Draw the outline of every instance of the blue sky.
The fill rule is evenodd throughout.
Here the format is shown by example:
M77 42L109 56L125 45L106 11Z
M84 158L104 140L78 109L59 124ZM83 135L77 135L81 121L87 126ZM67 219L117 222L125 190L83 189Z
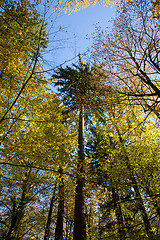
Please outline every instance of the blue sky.
M79 52L82 53L86 52L88 47L92 45L91 35L95 29L94 25L97 24L101 26L102 28L111 27L111 18L114 18L116 9L116 6L111 7L105 7L101 5L97 4L96 6L90 6L86 9L82 9L79 11L70 15L62 14L56 18L54 13L50 11L50 8L48 7L49 10L48 15L48 30L51 25L54 21L53 27L53 31L51 28L50 33L56 31L55 38L51 38L52 42L49 49L55 49L44 55L49 64L55 66L66 61L69 66L74 60L68 61L75 57ZM48 64L48 67L46 66L49 70L50 66ZM50 35L54 37L54 34ZM59 27L61 28L59 31Z

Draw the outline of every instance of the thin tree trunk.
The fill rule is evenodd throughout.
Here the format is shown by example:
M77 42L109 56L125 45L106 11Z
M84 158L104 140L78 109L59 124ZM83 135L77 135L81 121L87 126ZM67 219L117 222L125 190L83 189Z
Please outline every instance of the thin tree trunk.
M11 240L11 236L14 229L17 221L16 210L16 204L15 199L12 199L13 204L12 215L11 224L9 228L8 234L7 235L6 240Z
M49 240L50 228L52 217L53 205L55 198L56 184L54 188L54 189L50 203L50 208L49 209L47 222L45 230L45 233L44 240Z
M84 107L82 102L81 106L79 118L79 123L78 142L78 155L77 174L76 188L75 197L75 204L74 219L74 223L73 240L86 240L86 230L85 213L84 194L84 186L85 182L84 169L85 153L84 155Z
M59 190L58 203L58 207L57 220L55 232L55 240L63 240L63 224L64 208L64 186L63 175L63 171L61 167L59 169L60 176L59 179Z
M112 196L114 204L116 217L117 219L118 225L118 229L119 239L121 240L125 240L126 232L124 226L124 222L123 218L122 211L119 201L119 199L120 201L119 196L115 188L112 188Z
M18 205L16 203L16 199L12 198L13 205L13 209L12 214L11 224L9 228L8 233L6 237L6 240L11 240L13 239L13 235L12 234L17 231L24 214L24 208L27 203L27 201L26 197L29 187L28 181L31 170L31 167L29 171L30 172L26 172L25 175L26 178L23 183L22 188L22 195L20 199L20 201Z

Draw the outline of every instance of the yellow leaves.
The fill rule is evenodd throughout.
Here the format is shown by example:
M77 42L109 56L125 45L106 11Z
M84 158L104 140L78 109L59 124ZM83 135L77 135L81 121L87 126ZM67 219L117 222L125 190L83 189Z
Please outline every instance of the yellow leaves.
M152 0L153 8L153 16L158 19L160 20L160 4L159 0L155 0L155 1Z
M64 13L72 14L70 13L75 12L81 10L79 9L86 8L91 5L94 6L98 3L103 4L105 6L111 6L111 7L119 2L119 0L115 1L116 0L66 0L62 1L63 0L59 1L58 9L59 11L63 10L66 12Z

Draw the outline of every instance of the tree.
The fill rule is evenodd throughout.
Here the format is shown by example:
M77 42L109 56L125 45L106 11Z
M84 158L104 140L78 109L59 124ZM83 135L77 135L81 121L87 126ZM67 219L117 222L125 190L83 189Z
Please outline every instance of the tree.
M78 153L77 172L76 181L75 204L74 227L73 239L86 239L86 230L84 200L84 189L85 179L84 168L85 164L84 141L84 120L87 110L90 112L98 106L100 102L100 97L99 93L103 90L103 86L99 84L101 84L101 78L96 77L96 65L90 68L89 63L83 63L79 54L79 64L77 65L73 64L73 68L67 66L64 70L61 66L52 77L57 79L54 86L59 86L59 90L64 103L70 111L77 110L79 111L78 137ZM99 73L99 77L103 75L102 73Z
M158 229L158 207L156 203L159 198L156 191L152 192L153 195L148 194L145 188L145 184L146 184L152 188L156 183L152 184L153 174L159 183L159 175L156 170L158 168L158 158L153 161L154 154L158 152L157 148L159 132L157 131L149 120L141 127L143 119L140 115L141 109L134 106L131 110L127 105L125 106L119 103L112 101L112 103L108 106L106 115L103 119L102 116L93 122L89 136L89 142L87 150L89 159L91 159L90 165L91 171L97 184L94 188L98 191L98 186L102 188L104 193L100 194L102 200L97 200L97 206L99 206L101 214L98 228L101 238L112 237L116 239L117 232L122 240L126 233L126 238L135 239L143 239L143 235L150 239L156 238L156 229ZM149 196L153 196L154 201L150 200ZM144 228L139 229L139 226L144 226ZM132 152L135 147L136 151ZM124 231L122 235L120 231ZM147 151L153 149L153 151ZM152 176L150 179L150 173ZM146 182L142 184L146 180Z
M0 58L1 56L0 68L1 86L0 84L1 90L0 101L3 106L0 113L0 123L2 128L5 132L4 135L9 132L16 120L24 109L24 105L27 104L27 100L29 96L32 87L33 89L37 84L41 85L43 80L45 84L45 78L34 72L40 70L39 58L42 50L46 48L47 44L46 31L46 25L29 1L14 1L10 0L8 1L4 1L1 5L1 15L0 19L1 25L0 29L1 31L1 40L0 45L1 51Z
M99 226L100 238L106 237L106 232L109 233L108 237L118 233L119 239L125 239L126 235L126 231L124 222L124 218L122 212L121 202L118 190L120 188L116 180L117 176L113 176L114 166L114 159L112 163L112 154L114 157L116 151L115 144L107 131L107 127L103 126L104 125L99 126L95 121L94 125L90 127L91 133L92 134L87 144L87 150L89 159L91 159L90 164L90 168L91 174L96 175L96 183L103 188L107 188L108 196L110 192L110 199L111 200L107 199L107 203L102 202L100 205L100 211L102 212L101 223L103 222L107 214L111 213L113 207L113 213L115 210L115 215L116 221L110 220L112 221L107 220L105 227L101 225ZM118 178L121 179L121 182L124 181L122 176ZM100 194L103 195L103 193ZM112 223L112 228L111 226Z
M121 148L122 158L124 158L126 167L127 167L129 173L129 177L131 181L137 200L137 203L143 220L145 228L145 230L149 239L156 239L155 233L152 227L152 225L146 209L143 200L142 194L139 186L139 182L137 180L137 174L135 170L133 164L132 166L131 161L128 154L127 148L126 146L131 144L129 143L125 145L126 137L125 133L123 137L123 130L124 128L122 127L125 122L123 124L123 118L121 117L119 116L125 111L121 109L120 105L119 107L118 105L119 111L116 106L110 108L112 109L109 111L109 115L110 115L112 119L111 121L115 129L118 139L119 145L120 150ZM130 128L132 126L133 128L133 122L130 126L130 122L129 124ZM133 136L131 136L129 141L133 141L131 140ZM128 137L130 136L129 132L127 132ZM133 116L137 116L140 115L140 113L137 115L137 114ZM134 107L133 106L132 111L134 111ZM132 130L132 135L134 132L134 130ZM135 119L137 121L138 119L139 118ZM116 108L118 111L117 113ZM127 118L130 119L132 118Z
M44 240L48 240L50 235L50 230L51 226L52 218L53 205L56 197L55 191L56 189L56 185L55 185L53 193L51 199L49 208L47 222L45 230Z
M57 219L55 231L55 240L62 240L63 238L63 227L64 211L64 183L63 174L63 170L60 166L59 171L60 174L59 179L59 191L58 195L59 193L58 200L58 206Z
M160 47L159 34L159 23L155 18L151 17L152 13L152 6L150 0L143 1L134 1L135 4L121 5L117 12L117 16L113 23L112 33L106 34L98 28L97 31L97 38L94 49L94 56L97 61L103 62L107 77L108 84L114 85L116 91L118 91L121 96L127 96L131 102L143 105L144 112L153 112L159 119L159 100L160 96L159 79L160 70L159 61L159 51Z
M48 93L44 93L42 99L42 91L36 97L29 100L26 111L28 115L22 116L17 122L9 136L4 140L1 156L1 186L5 189L2 191L0 201L3 214L1 219L3 238L14 239L29 239L40 234L43 238L47 216L48 199L52 192L55 184L55 179L58 174L58 165L67 163L69 167L68 154L72 154L72 151L68 144L70 141L74 144L73 138L67 123L63 118L62 111L64 108L54 94ZM65 152L65 157L62 151Z

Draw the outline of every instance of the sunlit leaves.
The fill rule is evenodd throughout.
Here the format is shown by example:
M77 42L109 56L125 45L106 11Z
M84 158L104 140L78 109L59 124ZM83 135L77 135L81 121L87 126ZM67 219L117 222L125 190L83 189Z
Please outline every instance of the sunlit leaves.
M66 13L72 14L70 13L75 12L81 10L79 9L86 8L91 5L92 6L97 5L95 4L99 3L105 6L109 6L111 7L119 2L119 0L63 0L65 1L61 0L58 3L58 9L60 10L64 9Z
M93 53L95 59L101 63L103 62L105 71L108 76L107 83L114 85L114 86L119 93L122 93L121 97L128 96L131 102L142 105L145 112L154 112L157 117L159 118L158 98L160 97L159 82L159 75L160 71L159 66L159 50L160 46L159 37L159 25L157 20L152 17L150 17L152 13L152 6L150 1L143 2L125 5L125 3L120 6L118 10L117 15L113 22L112 33L108 33L97 27L97 36L94 36L95 43Z

